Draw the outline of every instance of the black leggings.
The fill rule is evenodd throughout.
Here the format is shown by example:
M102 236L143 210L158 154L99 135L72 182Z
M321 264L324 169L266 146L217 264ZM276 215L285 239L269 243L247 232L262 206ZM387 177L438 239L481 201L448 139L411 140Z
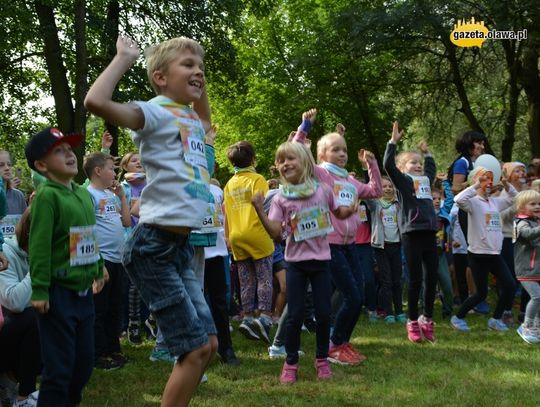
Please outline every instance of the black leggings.
M402 243L409 272L408 306L409 312L409 319L413 321L417 321L419 313L418 305L423 279L423 264L426 270L425 277L425 292L424 315L430 319L433 314L433 308L438 278L438 257L435 231L417 231L403 234L402 239Z
M456 315L462 319L466 317L467 313L482 301L486 299L488 291L488 277L489 273L493 274L497 280L497 285L499 289L499 297L493 315L494 319L500 319L504 310L511 308L513 298L516 288L516 284L506 264L500 255L474 254L469 252L468 258L476 288L476 293L466 299L462 304Z
M0 331L0 372L13 372L19 384L19 395L25 397L36 390L36 378L42 371L40 345L36 314L33 308L29 307L20 313L13 313L3 308L3 312L5 317L5 324Z
M453 253L454 267L457 285L460 301L462 303L468 298L469 294L469 290L467 280L466 272L468 264L468 255L461 253Z

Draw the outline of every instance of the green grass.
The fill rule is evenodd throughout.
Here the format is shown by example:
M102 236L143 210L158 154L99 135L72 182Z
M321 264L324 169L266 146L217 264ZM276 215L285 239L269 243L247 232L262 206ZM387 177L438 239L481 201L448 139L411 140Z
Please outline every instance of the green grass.
M313 363L316 336L304 333L302 337L302 348L307 354L300 360L299 379L296 385L284 386L278 382L283 360L269 360L264 343L245 340L236 329L232 335L237 355L243 364L237 368L214 363L207 372L209 382L200 386L192 402L192 406L464 406L540 406L540 346L526 345L513 329L505 333L487 331L487 316L470 315L467 319L472 330L469 334L453 331L448 321L436 320L436 344L412 344L406 339L405 326L397 324L389 327L382 322L369 323L365 317L361 317L351 341L369 358L361 365L353 367L332 365L334 376L330 382L317 383ZM83 407L123 406L128 407L159 406L160 396L172 367L162 362L154 363L147 360L152 347L149 342L137 348L124 344L124 351L133 361L120 370L105 372L95 370L83 396Z

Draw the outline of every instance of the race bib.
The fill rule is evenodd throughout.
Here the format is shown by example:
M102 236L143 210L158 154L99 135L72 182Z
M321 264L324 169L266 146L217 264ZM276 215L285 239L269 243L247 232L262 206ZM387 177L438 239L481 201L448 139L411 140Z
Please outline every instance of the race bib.
M103 198L99 200L98 207L98 212L97 214L102 216L109 217L118 214L118 209L114 198Z
M77 266L95 263L99 260L99 250L96 237L95 229L95 225L88 226L72 227L70 229L70 266Z
M397 217L395 211L387 211L383 210L382 213L382 220L384 227L391 228L396 228L397 226Z
M362 223L368 222L367 211L366 206L363 204L359 204L358 207L357 213L360 220Z
M291 219L291 225L294 238L296 242L298 242L312 238L326 235L334 230L330 220L330 215L327 207L312 207L300 211L293 215Z
M492 232L501 232L502 230L502 225L499 212L489 212L485 214L485 226L487 231Z
M10 237L15 235L15 229L16 225L19 221L20 220L22 215L6 215L1 221L0 225L0 229L4 237Z
M417 199L432 199L430 184L429 178L426 176L418 176L408 175L412 178L414 187L415 195Z
M357 196L357 192L355 186L348 182L339 181L335 181L333 188L334 194L336 201L337 206L350 206L356 202Z
M180 132L184 153L185 161L193 166L207 168L207 161L205 153L204 132L198 120L181 117L179 118L180 128Z
M215 233L223 226L221 218L222 217L221 212L221 205L218 203L208 203L206 215L204 216L201 231L205 233Z

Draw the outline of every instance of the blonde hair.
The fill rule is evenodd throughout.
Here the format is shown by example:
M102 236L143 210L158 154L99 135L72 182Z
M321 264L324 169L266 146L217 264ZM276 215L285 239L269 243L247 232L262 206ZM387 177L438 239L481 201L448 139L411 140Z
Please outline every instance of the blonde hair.
M340 134L336 132L332 132L325 135L318 140L317 145L317 161L319 162L323 161L321 158L325 153L331 144L333 139L338 138L340 138L344 140L344 137Z
M300 183L312 183L314 178L314 165L307 148L303 144L295 142L285 142L280 145L276 151L275 160L276 167L280 163L284 161L287 156L293 156L297 158L303 170L300 179ZM280 175L281 180L283 185L288 185L288 182Z
M133 151L125 154L122 158L120 162L120 171L117 178L120 182L123 181L124 175L128 172L127 168L127 164L130 162L131 158L135 155L139 155L139 152L135 151Z
M531 182L531 189L536 191L540 192L540 179L536 179Z
M405 163L409 160L411 156L416 155L420 157L421 160L421 155L417 151L411 150L407 151L400 152L395 159L397 168L401 170L403 170Z
M154 72L159 71L166 74L169 65L178 55L178 53L186 49L190 50L204 59L204 50L199 43L192 39L184 37L176 37L160 43L160 44L150 47L145 50L145 55L147 63L147 73L150 83L156 94L160 94L160 90L153 80L153 76Z
M524 209L525 205L531 202L536 200L540 201L540 192L533 190L525 190L518 193L515 198L515 206L518 213Z

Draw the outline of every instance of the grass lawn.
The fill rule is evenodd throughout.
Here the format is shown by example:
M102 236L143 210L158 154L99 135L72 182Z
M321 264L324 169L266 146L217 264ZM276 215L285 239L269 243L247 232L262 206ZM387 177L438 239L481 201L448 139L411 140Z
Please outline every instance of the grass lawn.
M386 325L381 321L370 324L364 315L357 325L352 341L368 358L362 365L354 367L332 365L334 376L332 381L317 383L313 366L315 334L302 334L302 348L307 354L300 360L299 381L293 386L283 386L278 382L283 360L268 359L265 343L245 340L236 329L232 334L236 353L243 363L239 368L229 367L216 362L207 370L209 382L200 386L192 402L192 406L457 406L540 406L540 346L531 346L522 341L513 328L507 333L487 331L487 316L469 315L468 321L472 331L468 334L454 331L447 320L436 320L437 343L412 344L408 342L404 325ZM149 342L137 348L124 344L124 351L133 360L122 369L106 372L95 370L89 384L86 388L81 406L86 407L120 406L125 407L159 406L160 396L172 367L162 362L151 362L147 359L153 346Z

